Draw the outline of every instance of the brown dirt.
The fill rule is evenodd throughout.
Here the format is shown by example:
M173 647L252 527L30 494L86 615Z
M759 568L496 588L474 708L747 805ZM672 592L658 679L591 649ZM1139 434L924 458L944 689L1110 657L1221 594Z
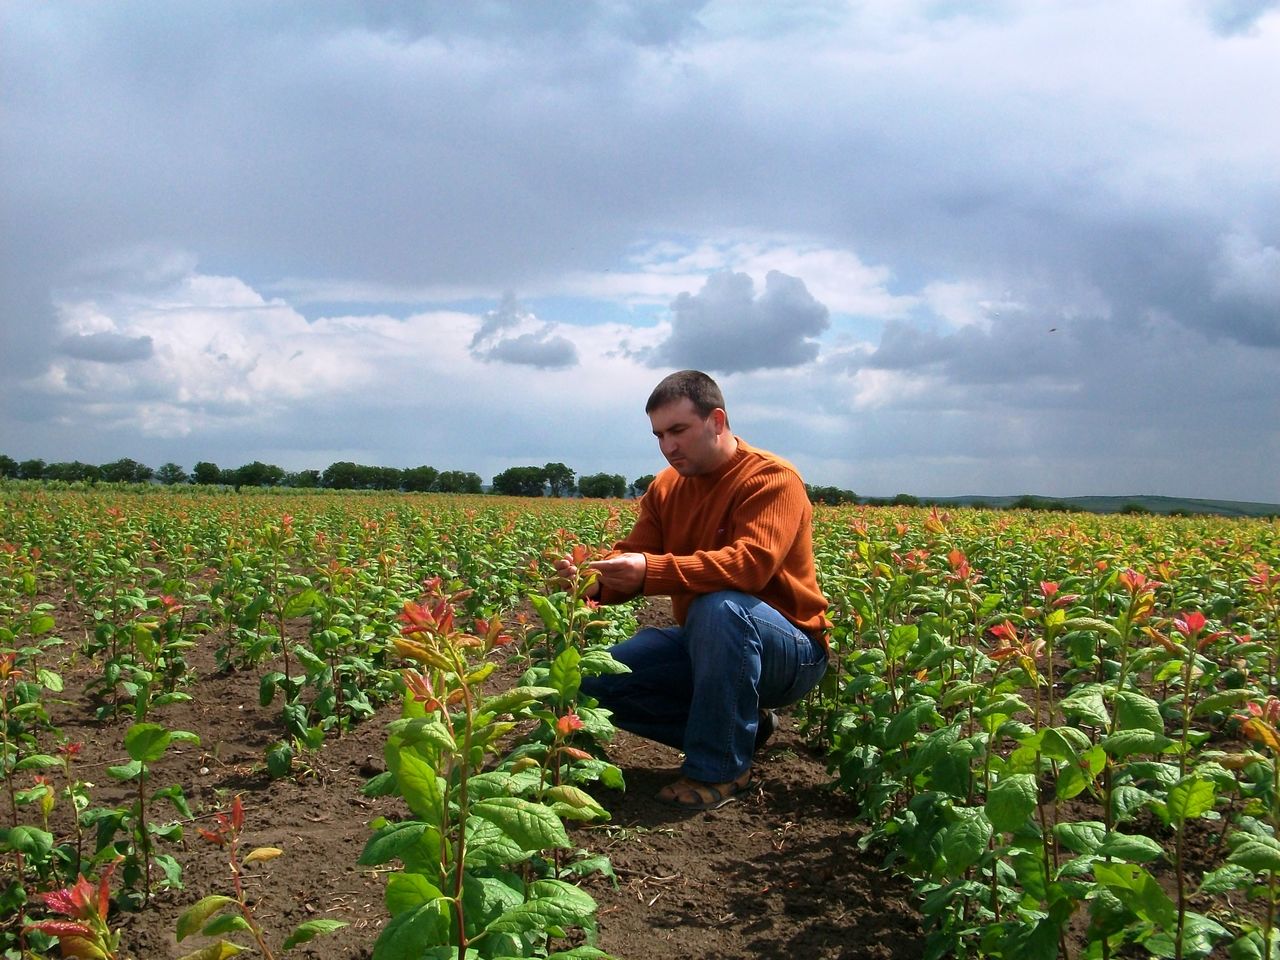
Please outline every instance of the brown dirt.
M599 947L622 959L668 956L714 958L914 958L922 955L923 938L908 884L880 871L875 855L858 850L861 832L848 801L832 791L822 759L802 742L785 716L780 730L758 761L750 789L733 803L710 813L686 813L658 804L652 795L675 774L680 756L669 749L621 732L608 752L627 778L626 792L600 791L599 800L613 815L606 825L574 828L579 845L612 858L618 885L598 876L585 883L599 905ZM264 750L281 737L277 706L259 707L257 672L215 673L211 642L189 658L199 680L187 688L195 700L163 707L153 720L200 734L201 747L175 743L155 767L152 788L181 783L196 817L181 844L160 847L182 864L184 889L157 892L147 910L118 916L125 955L144 960L182 957L205 943L197 938L175 942L175 921L185 908L207 894L229 892L225 853L196 835L239 792L247 811L243 851L264 845L283 848L282 857L250 870L249 887L274 952L298 922L325 916L351 925L294 950L289 957L367 959L387 915L382 903L383 880L377 872L356 865L375 817L405 813L396 798L365 799L358 791L369 775L381 770L385 723L397 714L394 706L340 738L332 738L311 761L311 772L294 780L269 781L263 766ZM83 660L65 666L66 691L52 718L65 739L84 743L77 775L93 782L91 807L128 804L127 789L106 776L106 764L124 762L123 733L131 720L95 722L92 705L78 692L97 668ZM645 622L663 622L670 610L660 606L645 612ZM70 820L55 810L54 829L65 837ZM169 821L173 809L161 805L151 819ZM77 625L59 623L63 637L77 636ZM75 612L63 603L60 620Z

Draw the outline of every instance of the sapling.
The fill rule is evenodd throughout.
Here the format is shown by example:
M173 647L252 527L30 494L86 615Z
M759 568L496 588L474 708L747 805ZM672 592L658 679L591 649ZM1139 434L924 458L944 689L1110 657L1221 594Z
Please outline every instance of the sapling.
M82 874L73 885L57 891L38 895L48 910L65 918L43 920L26 926L28 931L36 931L57 937L62 957L83 960L118 960L120 932L111 930L108 923L110 901L109 878L116 864L110 863L104 869L95 888Z
M274 960L275 955L268 945L264 931L245 892L243 881L243 868L251 864L269 862L284 852L277 847L257 847L241 858L239 848L245 822L245 814L241 797L237 794L233 799L229 813L217 813L213 830L197 828L203 838L225 850L232 884L233 896L217 895L206 896L185 911L177 920L176 937L178 943L198 932L208 937L237 930L248 931L266 960ZM346 921L330 919L317 919L300 923L285 941L281 950L286 952L298 945L348 925ZM233 941L220 940L215 944L205 947L187 956L182 960L201 960L208 957L227 957L241 950Z
M108 767L108 774L116 780L136 782L137 787L135 799L131 807L109 812L104 821L126 827L130 837L124 848L126 881L140 880L142 885L142 906L149 904L152 891L151 875L153 864L157 862L164 870L169 885L177 886L180 869L171 857L158 858L153 852L153 837L175 840L181 839L182 829L179 823L161 827L148 821L148 802L161 798L168 799L185 818L191 815L181 788L175 785L149 794L147 789L152 764L159 760L171 743L176 741L199 744L198 735L185 731L171 731L156 723L135 723L126 730L124 744L131 761L127 764Z

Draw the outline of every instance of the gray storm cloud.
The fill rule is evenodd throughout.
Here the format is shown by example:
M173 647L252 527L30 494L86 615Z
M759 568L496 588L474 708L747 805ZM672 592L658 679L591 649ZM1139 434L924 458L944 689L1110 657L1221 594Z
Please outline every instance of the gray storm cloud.
M775 270L767 273L764 290L757 299L750 275L725 271L711 275L697 294L681 293L672 304L672 331L669 338L646 355L650 366L692 367L726 373L800 366L817 358L820 349L816 338L830 327L829 310L810 294L803 281Z
M132 337L110 332L72 335L65 338L58 345L59 352L72 358L108 364L119 364L149 359L153 353L153 342L150 336Z
M512 293L508 292L497 309L485 313L480 326L471 340L469 349L472 356L479 360L529 366L541 369L557 369L571 367L578 363L577 348L570 340L554 332L554 325L541 321L532 313L524 309Z

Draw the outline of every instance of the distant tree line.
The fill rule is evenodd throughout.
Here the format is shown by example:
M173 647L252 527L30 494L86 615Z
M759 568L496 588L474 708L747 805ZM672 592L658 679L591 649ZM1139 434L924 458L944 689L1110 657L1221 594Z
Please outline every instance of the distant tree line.
M233 487L278 487L454 493L482 493L482 478L472 471L442 470L429 466L402 468L363 465L348 461L334 462L324 469L289 472L276 465L255 461L236 468L223 468L210 461L198 461L190 472L172 461L154 469L127 457L101 466L78 461L48 463L40 458L20 461L0 453L0 478L91 483L138 483L218 485ZM493 477L493 493L526 496L614 498L643 494L654 477L647 474L628 483L622 475L601 473L577 476L573 469L559 462L536 466L512 467Z

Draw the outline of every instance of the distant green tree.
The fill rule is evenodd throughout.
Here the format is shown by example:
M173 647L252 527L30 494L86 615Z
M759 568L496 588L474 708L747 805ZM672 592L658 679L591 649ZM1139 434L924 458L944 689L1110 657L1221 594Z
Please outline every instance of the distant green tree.
M920 502L918 497L904 493L900 493L892 497L891 504L898 506L919 506Z
M19 464L12 458L6 455L0 455L0 478L14 479L18 477Z
M362 471L363 487L367 489L382 490L399 490L402 484L403 471L398 467L364 467Z
M852 491L830 486L817 486L805 484L810 501L814 503L821 503L834 506L842 504L857 502L857 495Z
M651 474L647 474L639 477L632 481L631 486L634 495L638 497L643 495L654 480L656 475Z
M549 490L549 495L553 497L559 497L572 495L574 488L575 471L562 463L557 462L544 464L543 470Z
M1144 505L1140 503L1131 501L1124 504L1120 509L1120 514L1135 515L1150 514L1152 511Z
M407 492L429 492L434 489L441 473L434 467L424 465L417 467L405 469L402 474L402 488Z
M626 495L627 485L626 479L622 475L601 473L582 476L579 480L578 487L580 495L585 498L621 498Z
M156 479L161 483L165 485L172 485L186 483L189 478L184 468L177 464L172 462L168 462L159 467L156 472Z
M449 470L440 473L437 479L436 488L440 493L480 493L482 489L482 482L479 475L472 472Z
M22 461L18 465L18 478L26 480L39 480L44 478L44 473L46 466L46 462L42 459L30 459Z
M544 468L535 466L522 466L509 468L494 476L492 484L493 493L515 496L540 497L544 495L547 478Z
M107 482L130 483L141 483L151 479L154 475L153 469L130 458L122 458L118 460L101 466L101 475L103 480Z
M59 480L69 482L95 482L101 479L101 470L98 466L77 461L70 462L60 462L47 465L44 472L44 480Z
M360 469L354 462L346 461L331 463L324 471L321 476L322 485L327 488L336 489L353 489L357 487L358 474Z
M236 469L234 483L236 487L248 486L257 487L271 487L278 486L283 482L285 473L281 467L255 460Z
M193 467L191 482L195 484L211 485L218 484L221 480L221 471L215 462L199 461Z
M320 471L313 469L302 470L302 471L286 473L282 486L303 489L313 489L319 487L321 483L321 476Z

